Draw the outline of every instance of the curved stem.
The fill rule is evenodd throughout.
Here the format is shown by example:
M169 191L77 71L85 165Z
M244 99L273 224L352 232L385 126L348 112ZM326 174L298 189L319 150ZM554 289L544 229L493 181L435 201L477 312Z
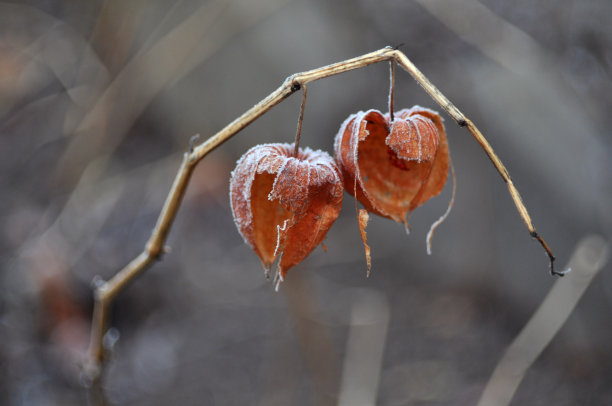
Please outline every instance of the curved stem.
M531 235L542 245L550 259L551 273L561 276L563 272L555 272L553 266L554 257L549 247L540 235L536 233L530 217L506 169L488 142L474 124L457 109L401 51L388 47L351 59L293 75L287 78L280 87L217 133L198 146L193 147L186 153L156 224L144 249L141 253L108 281L98 284L95 289L95 300L91 331L91 339L89 352L93 378L97 380L105 361L103 339L108 323L108 311L115 297L132 281L146 270L163 253L164 243L180 206L193 171L198 162L209 153L295 92L304 88L301 118L303 114L306 92L305 84L321 79L340 74L376 63L388 61L394 61L411 75L423 88L460 126L465 127L481 146L506 183L515 205ZM393 77L393 63L391 73Z
M90 358L89 373L94 381L99 377L101 364L103 366L105 355L103 345L103 339L107 329L108 310L115 297L132 281L149 267L155 260L159 259L164 250L163 246L186 191L195 164L189 160L189 155L186 153L153 231L143 251L108 281L96 284L95 290L89 353Z

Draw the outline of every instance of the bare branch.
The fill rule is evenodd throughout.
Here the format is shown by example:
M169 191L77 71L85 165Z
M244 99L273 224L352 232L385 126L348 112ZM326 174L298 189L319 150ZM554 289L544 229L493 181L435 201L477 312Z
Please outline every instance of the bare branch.
M375 63L384 62L393 60L411 75L436 102L461 126L466 127L481 146L506 183L516 207L531 235L539 241L546 251L550 259L551 271L555 275L553 267L554 256L543 239L536 232L529 215L506 169L478 128L456 108L401 51L387 47L382 49L351 59L293 75L287 78L282 85L261 101L203 143L189 150L186 154L155 226L143 252L116 274L110 281L99 284L96 288L93 320L91 333L90 354L92 377L97 379L104 363L103 337L107 327L108 310L113 300L127 285L151 265L163 252L164 243L180 206L192 173L197 163L213 150L232 137L292 94L301 89L310 82L362 68Z

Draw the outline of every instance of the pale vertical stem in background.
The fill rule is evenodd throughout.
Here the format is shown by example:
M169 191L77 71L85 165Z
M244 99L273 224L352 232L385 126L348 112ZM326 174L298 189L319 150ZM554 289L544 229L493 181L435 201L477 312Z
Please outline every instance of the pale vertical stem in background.
M573 311L579 300L594 278L607 262L609 253L609 242L605 241L601 236L595 235L584 238L580 241L569 262L572 272L562 280L557 280L544 300L525 326L507 349L494 371L477 406L507 406L511 401L526 372L558 332Z
M325 321L320 319L318 315L325 314L318 308L318 301L313 299L313 287L312 278L308 273L298 271L294 271L291 283L285 284L282 290L285 295L302 353L303 352L307 370L311 378L315 394L315 400L314 404L323 406L332 404L338 389L338 384L340 372L338 357L333 345L330 332Z
M370 290L365 289L356 291L353 302L347 346L345 357L338 406L351 406L355 405L364 406L375 405L381 372L383 354L387 333L390 315L388 300L380 293Z

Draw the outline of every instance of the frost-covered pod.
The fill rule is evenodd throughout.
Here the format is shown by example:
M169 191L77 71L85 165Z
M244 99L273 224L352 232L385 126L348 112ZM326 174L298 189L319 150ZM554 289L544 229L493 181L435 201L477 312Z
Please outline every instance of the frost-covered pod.
M358 223L365 250L368 276L371 268L370 248L367 243L366 228L370 212L404 224L409 231L408 219L413 210L441 192L446 182L450 161L447 139L441 117L434 111L418 106L395 112L392 120L389 113L383 114L375 109L357 113L348 117L341 126L334 143L335 158L342 175L346 190L360 201L365 208L358 211ZM427 236L427 252L431 253L431 238L435 229L447 216L453 203L452 197L448 209L444 215L433 224Z
M368 211L408 225L408 217L413 210L441 192L446 181L449 167L449 156L448 145L442 119L435 111L418 106L394 112L394 121L390 120L390 115L374 110L353 114L343 123L335 139L334 147L336 160L343 176L346 190L360 201Z
M309 148L300 149L296 157L293 156L294 146L289 144L265 144L253 147L241 157L231 175L230 188L231 207L236 225L245 242L250 245L261 260L267 275L274 261L279 258L277 278L279 282L283 280L289 269L303 260L323 239L340 212L342 202L343 186L338 168L330 155L322 151L314 151Z

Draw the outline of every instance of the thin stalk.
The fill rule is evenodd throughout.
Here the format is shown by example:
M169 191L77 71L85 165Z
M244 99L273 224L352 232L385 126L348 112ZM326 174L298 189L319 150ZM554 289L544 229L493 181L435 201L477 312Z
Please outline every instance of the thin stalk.
M295 139L294 146L294 151L293 156L297 158L298 156L299 147L302 125L303 120L307 93L307 88L305 83L302 87L303 95L301 105L300 113L298 121Z
M390 84L388 100L388 104L390 117L390 121L393 122L394 120L394 84L395 80L394 65L394 60L390 60L389 62L390 68Z

